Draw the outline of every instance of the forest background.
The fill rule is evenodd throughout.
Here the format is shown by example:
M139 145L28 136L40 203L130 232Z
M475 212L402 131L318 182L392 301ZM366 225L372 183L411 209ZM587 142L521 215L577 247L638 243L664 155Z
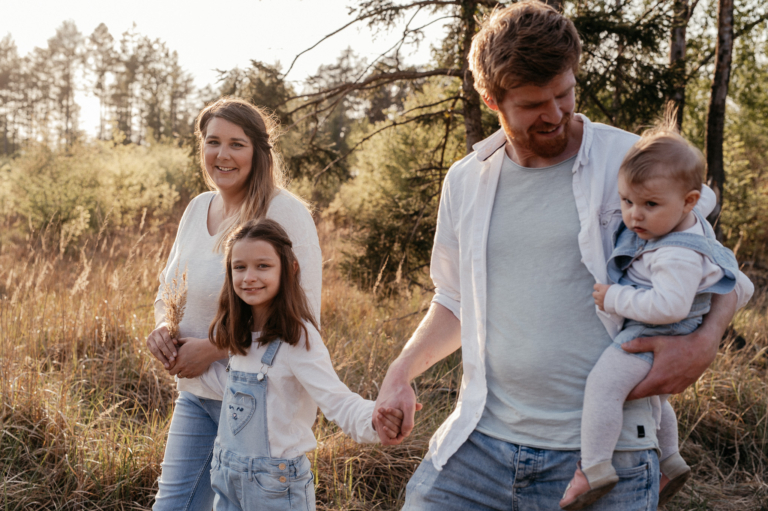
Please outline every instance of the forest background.
M352 4L349 27L329 27L329 37L344 38L355 25L372 34L401 29L402 39L371 60L348 49L299 85L286 79L290 67L253 60L248 67L222 70L217 84L197 89L169 45L131 30L116 37L103 23L92 34L81 34L73 22L63 22L46 46L20 56L10 34L0 41L0 470L3 478L0 502L6 509L144 509L151 506L172 408L173 382L143 347L153 323L150 304L182 211L192 197L204 190L191 126L195 115L206 102L228 94L265 106L280 120L283 132L278 144L293 190L312 202L324 254L323 331L337 370L350 388L373 400L386 371L426 309L432 292L428 266L441 184L449 167L500 126L474 90L465 59L479 20L498 4L489 0L365 1ZM680 129L708 156L708 183L718 192L722 207L713 218L723 243L733 249L758 288L751 304L737 315L715 363L698 383L673 400L679 415L683 455L695 469L694 479L667 509L768 509L768 407L765 245L768 240L768 6L757 0L568 0L548 2L572 17L585 45L577 87L577 110L594 120L639 133L659 116L668 100L678 103ZM425 452L427 439L455 405L461 376L459 352L436 366L413 384L425 405L414 434L400 447L357 446L320 416L315 429L320 448L310 455L318 482L318 506L327 509L397 509L402 503L404 485ZM417 66L407 63L406 49L423 42L427 26L445 23L444 37L431 48L431 62ZM100 121L97 133L90 137L79 127L78 89L99 99Z

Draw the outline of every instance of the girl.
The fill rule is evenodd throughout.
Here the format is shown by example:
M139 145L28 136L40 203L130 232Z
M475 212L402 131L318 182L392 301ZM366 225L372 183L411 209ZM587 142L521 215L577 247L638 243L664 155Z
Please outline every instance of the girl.
M302 285L317 318L320 308L322 259L315 225L305 203L287 191L279 156L273 148L277 127L273 119L259 108L241 99L222 98L204 108L197 118L195 131L200 149L200 162L206 184L211 190L192 199L182 217L161 281L155 304L156 329L148 336L147 347L172 375L176 375L179 394L174 407L153 511L210 511L214 497L209 480L212 451L218 428L222 396L218 373L225 374L227 351L216 348L208 339L208 328L217 311L217 297L225 278L222 244L231 230L248 220L267 217L285 225L296 255L302 267ZM170 339L165 321L165 312L160 298L163 284L172 279L176 269L188 269L187 311L179 325L180 339Z
M219 299L218 311L209 329L209 338L218 348L228 350L231 354L217 437L214 446L211 474L215 510L257 509L264 510L315 509L314 480L309 460L304 454L317 446L311 427L316 417L318 403L326 417L359 442L374 442L379 439L372 422L374 403L351 392L339 379L335 372L300 283L300 271L290 240L280 225L272 220L250 221L235 230L227 241L225 250L226 276ZM402 416L399 411L386 410L384 432L389 438L397 437Z

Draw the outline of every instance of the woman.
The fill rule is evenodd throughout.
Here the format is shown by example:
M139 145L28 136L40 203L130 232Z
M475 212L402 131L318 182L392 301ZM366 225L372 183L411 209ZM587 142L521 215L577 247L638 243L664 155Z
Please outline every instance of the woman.
M271 119L251 104L238 99L224 98L204 108L196 120L196 133L201 149L200 156L204 180L213 191L194 197L184 213L166 266L160 277L161 286L186 268L188 289L185 314L179 326L179 339L169 338L159 291L155 304L156 329L147 338L147 347L177 379L179 392L170 427L154 511L177 510L211 510L214 495L210 486L210 462L220 414L222 392L219 376L225 369L227 352L216 348L208 339L208 328L217 310L217 298L225 277L222 242L234 227L251 219L265 217L276 221L284 227L292 241L302 272L302 282L315 318L319 318L321 290L321 256L316 229L306 205L284 188L284 177L271 142L275 127Z

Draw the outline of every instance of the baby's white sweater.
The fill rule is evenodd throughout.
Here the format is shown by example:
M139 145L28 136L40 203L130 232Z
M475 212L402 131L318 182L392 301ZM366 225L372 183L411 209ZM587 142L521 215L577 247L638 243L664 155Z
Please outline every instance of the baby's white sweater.
M623 317L650 324L671 324L685 319L690 311L696 294L718 282L724 275L722 269L707 257L693 250L680 247L664 247L643 254L631 264L627 271L627 278L634 283L651 288L646 289L614 284L608 290L605 297L604 308L606 312L619 314ZM682 232L704 235L704 229L697 219L696 224ZM739 308L746 304L752 293L748 292L739 296Z

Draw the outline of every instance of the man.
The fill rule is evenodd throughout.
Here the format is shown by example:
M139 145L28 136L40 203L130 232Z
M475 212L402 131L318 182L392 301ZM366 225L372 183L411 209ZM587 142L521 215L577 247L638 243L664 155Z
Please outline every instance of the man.
M401 435L393 443L397 443L412 430L416 401L409 381L461 346L464 372L457 408L431 439L429 452L407 486L405 510L555 509L579 459L580 424L584 385L590 370L622 325L623 319L597 311L591 295L594 282L607 283L605 263L610 253L612 235L621 219L616 175L623 156L638 137L574 114L576 79L581 46L572 22L541 2L526 0L494 12L474 38L469 60L477 89L488 107L497 112L503 129L475 146L476 151L455 164L446 177L439 208L431 271L436 290L430 310L385 377L376 408L400 408L406 414ZM712 299L712 309L700 329L687 337L638 339L627 350L655 352L654 368L625 403L623 431L612 463L621 479L614 489L589 509L630 511L656 509L659 478L655 419L647 395L681 392L704 372L715 356L720 339L738 304L751 296L750 283L742 274L736 292ZM714 193L705 188L702 208L714 206Z

